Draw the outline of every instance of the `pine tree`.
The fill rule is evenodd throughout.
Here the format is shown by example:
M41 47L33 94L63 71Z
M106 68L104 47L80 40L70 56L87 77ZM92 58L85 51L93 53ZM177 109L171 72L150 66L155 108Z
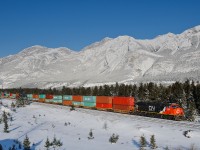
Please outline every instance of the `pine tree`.
M0 145L0 150L3 150L3 148L1 144Z
M92 130L92 128L89 133L89 135L88 139L94 139L93 133Z
M8 119L5 111L3 112L3 116L4 128L4 132L6 133L10 132L8 130Z
M150 145L151 149L156 149L157 148L156 143L155 136L153 134L150 139Z
M44 147L48 150L50 149L48 148L52 145L51 144L49 141L48 136L47 139L45 143L45 146Z
M57 140L56 144L59 148L60 147L63 145L61 141L59 140Z
M144 150L144 147L146 147L147 143L145 138L143 134L140 138L140 150Z
M55 149L57 145L57 140L55 136L55 134L53 140L51 144L53 146L54 150L55 150Z
M30 150L30 144L31 144L27 135L26 136L23 142L23 144L24 150Z
M118 141L119 137L119 135L112 134L112 135L109 139L109 141L112 145L112 143L116 143Z

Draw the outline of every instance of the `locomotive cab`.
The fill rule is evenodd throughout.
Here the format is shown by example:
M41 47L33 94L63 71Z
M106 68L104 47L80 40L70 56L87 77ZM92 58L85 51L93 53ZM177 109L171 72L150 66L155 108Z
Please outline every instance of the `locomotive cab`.
M178 104L174 103L170 104L170 105L165 107L164 112L163 110L162 114L169 115L180 116L184 116L184 113L183 108L181 108Z

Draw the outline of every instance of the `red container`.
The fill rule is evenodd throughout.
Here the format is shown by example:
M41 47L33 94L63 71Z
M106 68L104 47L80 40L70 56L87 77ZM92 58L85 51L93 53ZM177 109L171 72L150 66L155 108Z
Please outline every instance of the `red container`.
M96 103L96 108L99 109L112 109L112 104L107 104L103 103L105 104L101 103Z
M39 95L37 94L33 94L33 99L39 99Z
M132 97L114 97L113 100L113 105L126 105L133 106L134 104L134 98Z
M49 94L46 94L46 99L53 99L53 95Z
M96 103L105 104L112 104L113 98L114 97L106 96L96 96Z
M11 98L12 94L12 93L9 94Z
M71 106L72 105L72 101L67 100L63 100L63 105L67 106Z
M113 110L117 112L128 112L126 113L133 111L134 109L134 107L129 105L113 105Z
M72 96L72 100L74 101L81 102L83 101L83 96Z

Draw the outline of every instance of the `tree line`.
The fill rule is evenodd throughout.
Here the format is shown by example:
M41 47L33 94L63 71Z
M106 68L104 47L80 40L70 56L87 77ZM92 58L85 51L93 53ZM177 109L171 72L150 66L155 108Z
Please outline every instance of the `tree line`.
M151 101L178 102L187 103L184 105L188 105L188 102L193 102L196 108L200 111L200 83L198 82L190 81L188 80L184 82L176 82L172 84L168 85L158 84L152 82L148 83L141 83L138 85L134 84L128 85L116 83L115 85L108 85L89 87L83 87L71 88L63 86L63 87L59 89L53 88L45 89L31 88L33 89L27 88L23 88L15 89L17 88L9 89L3 89L3 91L14 93L23 93L21 92L28 94L44 94L65 95L80 95L91 96L89 95L98 96L132 96L134 97L136 101Z

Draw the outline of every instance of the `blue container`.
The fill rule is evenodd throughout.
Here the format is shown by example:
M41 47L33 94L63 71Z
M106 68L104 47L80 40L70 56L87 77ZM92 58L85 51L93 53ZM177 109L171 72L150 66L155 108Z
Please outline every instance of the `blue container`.
M83 102L85 102L96 103L96 96L83 96Z
M96 103L88 102L82 102L83 106L86 107L96 107Z
M72 95L64 95L63 98L63 100L72 100Z
M46 95L44 94L40 94L39 97L41 99L45 99L46 97Z

